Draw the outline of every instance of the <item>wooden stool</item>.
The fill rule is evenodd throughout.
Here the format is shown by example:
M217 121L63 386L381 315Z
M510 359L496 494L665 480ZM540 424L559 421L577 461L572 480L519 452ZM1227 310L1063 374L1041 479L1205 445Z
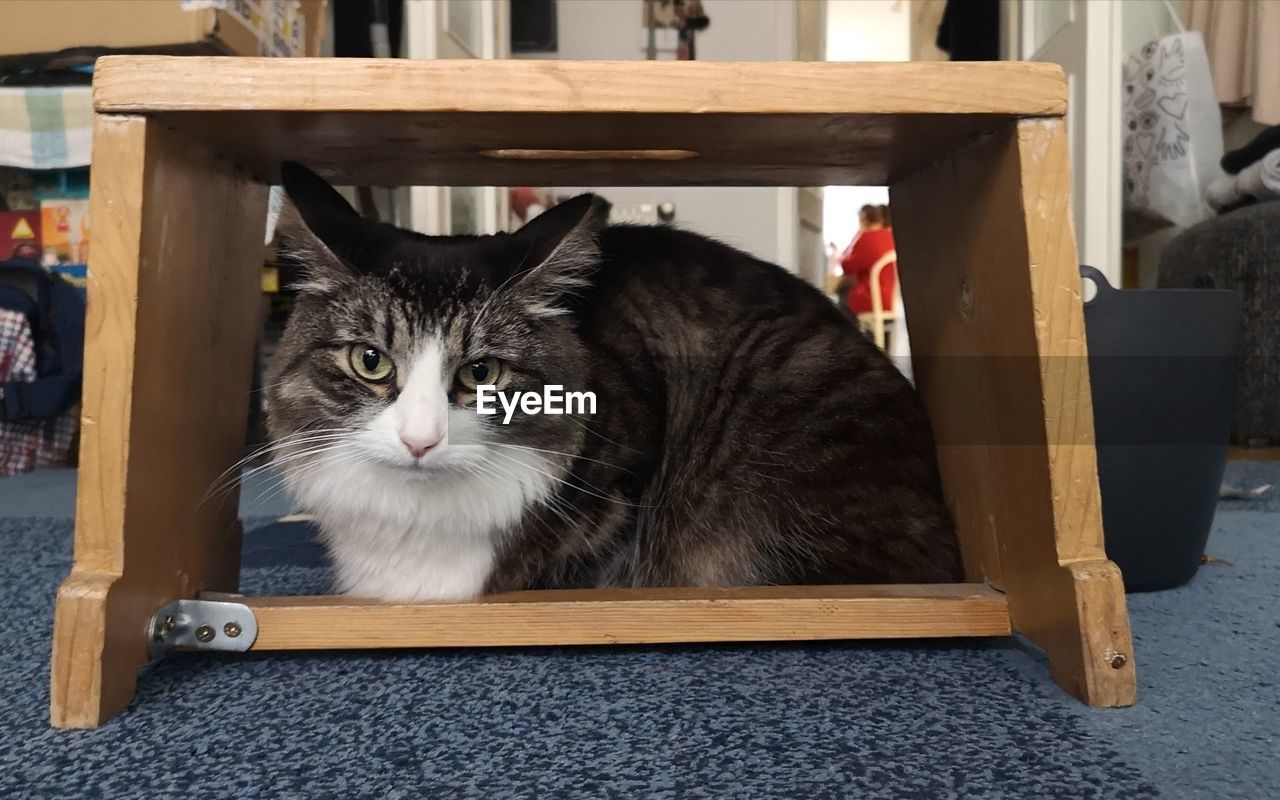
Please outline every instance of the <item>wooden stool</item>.
M1089 705L1119 706L1135 700L1134 666L1120 573L1104 555L1077 256L1071 224L1064 75L1042 64L635 63L112 57L97 61L91 210L94 225L74 568L57 595L50 711L58 727L96 727L131 701L138 670L160 646L261 650L1025 635L1047 652L1056 681ZM387 604L340 597L227 597L238 585L241 533L235 496L206 500L213 481L243 454L268 189L283 159L301 160L338 185L890 185L916 378L934 427L947 499L956 519L970 582L958 585L794 587L525 592L461 604Z

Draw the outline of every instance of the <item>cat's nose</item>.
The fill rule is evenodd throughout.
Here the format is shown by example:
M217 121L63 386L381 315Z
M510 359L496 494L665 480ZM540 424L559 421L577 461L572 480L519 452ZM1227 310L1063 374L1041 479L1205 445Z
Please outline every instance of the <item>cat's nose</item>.
M412 436L401 434L400 439L415 460L420 458L440 443L441 438L438 436L431 438L420 436Z

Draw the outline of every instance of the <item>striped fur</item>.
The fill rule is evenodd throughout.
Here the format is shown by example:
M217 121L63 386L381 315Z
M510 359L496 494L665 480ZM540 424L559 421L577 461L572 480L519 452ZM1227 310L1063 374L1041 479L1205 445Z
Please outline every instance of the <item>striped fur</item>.
M961 577L957 544L943 500L928 422L909 384L832 303L794 276L715 241L673 228L606 227L604 202L587 195L556 207L514 235L427 238L360 220L316 178L296 167L286 172L286 185L306 224L299 237L311 240L310 274L273 368L269 418L289 484L305 505L317 509L339 573L364 576L339 588L394 599L452 598L520 588L950 581ZM334 347L359 342L375 344L411 373L427 342L437 352L435 401L417 405L448 420L448 446L416 463L399 452L390 427L378 434L412 375L376 391L344 371ZM539 390L548 383L597 393L598 409L591 417L516 414L509 425L473 413L473 399L448 378L459 365L492 356L507 363L504 390ZM305 441L309 430L324 430L338 449L310 457L288 443Z

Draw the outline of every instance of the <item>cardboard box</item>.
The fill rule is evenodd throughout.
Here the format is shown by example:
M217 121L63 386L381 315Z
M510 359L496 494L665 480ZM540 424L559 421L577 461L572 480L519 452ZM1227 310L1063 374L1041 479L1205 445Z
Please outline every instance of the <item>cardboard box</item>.
M42 262L47 268L59 264L83 264L89 261L89 201L85 199L58 199L41 201L41 226Z
M0 64L75 48L95 49L57 59L59 66L89 61L104 51L195 55L318 56L325 31L325 0L57 0L4 0L0 30Z
M17 257L27 258L38 261L41 257L41 241L40 237L41 221L41 213L36 211L15 211L13 212L0 212L0 260L6 260Z

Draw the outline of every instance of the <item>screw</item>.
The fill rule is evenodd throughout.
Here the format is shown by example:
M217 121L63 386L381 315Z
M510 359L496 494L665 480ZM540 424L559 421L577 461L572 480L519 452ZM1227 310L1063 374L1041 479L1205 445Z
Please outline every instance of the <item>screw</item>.
M162 642L167 638L168 633L176 627L176 618L172 615L166 615L163 621L155 625L153 632L153 641Z
M1127 664L1127 657L1121 653L1113 653L1110 658L1110 666L1114 669L1121 669Z
M223 628L225 635L231 638L236 638L241 634L242 630L241 626L237 622L232 621L226 623Z
M202 625L197 628L195 635L196 639L202 643L206 643L212 640L215 636L215 631L210 625Z
M974 303L973 292L968 280L964 280L961 285L961 291L959 308L962 318L969 319L972 313Z

